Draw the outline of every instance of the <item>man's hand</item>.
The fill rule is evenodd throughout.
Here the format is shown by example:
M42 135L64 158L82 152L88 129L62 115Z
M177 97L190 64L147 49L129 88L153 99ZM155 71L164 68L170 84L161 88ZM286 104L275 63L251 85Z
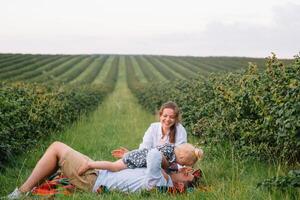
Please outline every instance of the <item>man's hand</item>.
M78 175L82 175L83 174L88 170L89 170L91 165L91 161L88 160L82 164L79 168L78 171Z
M120 148L113 150L111 153L114 158L122 158L123 157L125 153L129 152L129 150L127 148L121 147Z
M162 164L161 164L163 169L165 169L165 170L169 167L169 163L166 158L166 157L162 155Z
M161 170L161 171L165 179L168 181L169 177L167 173L166 173L164 169Z

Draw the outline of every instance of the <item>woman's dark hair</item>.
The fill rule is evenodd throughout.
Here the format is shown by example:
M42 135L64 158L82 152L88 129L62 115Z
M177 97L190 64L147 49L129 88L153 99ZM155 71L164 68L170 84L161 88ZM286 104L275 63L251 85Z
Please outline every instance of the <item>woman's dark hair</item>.
M170 143L175 143L176 127L176 125L180 122L181 118L180 112L179 108L175 102L169 101L165 103L160 107L159 114L159 116L161 116L163 112L164 109L168 108L174 110L175 116L175 123L170 127L169 140Z

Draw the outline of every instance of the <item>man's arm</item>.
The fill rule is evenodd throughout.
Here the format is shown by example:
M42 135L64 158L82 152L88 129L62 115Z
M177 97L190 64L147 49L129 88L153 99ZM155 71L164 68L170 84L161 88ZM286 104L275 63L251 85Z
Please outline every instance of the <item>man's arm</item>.
M147 189L151 189L157 185L157 184L161 179L163 177L161 165L162 161L162 157L161 152L160 153L157 149L154 149L150 150L147 156L147 161L146 180L146 187ZM166 181L167 183L167 180Z

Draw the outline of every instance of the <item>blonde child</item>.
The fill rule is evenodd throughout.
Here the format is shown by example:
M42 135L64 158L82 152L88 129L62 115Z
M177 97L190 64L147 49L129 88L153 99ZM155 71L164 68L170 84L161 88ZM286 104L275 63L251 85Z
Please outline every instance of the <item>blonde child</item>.
M163 154L163 159L162 164L164 169L168 170L168 168L176 163L182 166L191 167L197 162L197 160L203 158L203 153L202 149L196 148L192 145L188 143L181 144L176 146L173 144L166 143L166 144L155 147ZM114 162L106 161L88 161L79 168L78 172L79 176L89 169L100 169L112 171L116 172L127 168L142 168L147 166L146 160L149 149L136 149L125 154L122 159L120 159ZM174 166L172 170L176 171L177 170Z

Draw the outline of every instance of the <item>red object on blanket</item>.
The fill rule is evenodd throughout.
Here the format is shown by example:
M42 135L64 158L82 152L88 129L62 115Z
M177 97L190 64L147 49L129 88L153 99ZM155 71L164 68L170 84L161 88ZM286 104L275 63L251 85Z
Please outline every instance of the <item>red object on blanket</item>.
M59 172L58 172L53 175L50 178L40 185L34 188L33 189L31 192L32 195L39 196L46 196L65 195L70 195L74 191L75 187L70 183L68 178L64 176Z

